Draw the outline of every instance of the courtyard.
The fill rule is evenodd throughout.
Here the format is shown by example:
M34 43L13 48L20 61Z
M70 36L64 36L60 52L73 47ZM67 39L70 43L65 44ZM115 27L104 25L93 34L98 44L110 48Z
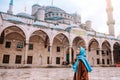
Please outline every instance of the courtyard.
M21 69L0 69L0 80L72 80L73 75L74 73L72 69L73 68L25 68ZM120 80L120 68L118 67L93 67L93 70L90 74L89 72L89 76L90 80Z

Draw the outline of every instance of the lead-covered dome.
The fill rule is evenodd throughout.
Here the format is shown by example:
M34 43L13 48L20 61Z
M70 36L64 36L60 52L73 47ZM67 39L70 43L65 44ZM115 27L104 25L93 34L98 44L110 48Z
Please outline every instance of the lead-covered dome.
M46 6L45 9L46 13L51 12L56 12L65 13L65 11L57 7L53 6Z
M34 6L42 7L38 4L34 4L33 6L32 4L32 8Z
M34 19L34 17L29 14L22 12L20 13L19 13L15 16L27 18Z
M24 23L20 18L16 17L9 17L11 18L7 18L7 22L8 21L15 23L15 24Z

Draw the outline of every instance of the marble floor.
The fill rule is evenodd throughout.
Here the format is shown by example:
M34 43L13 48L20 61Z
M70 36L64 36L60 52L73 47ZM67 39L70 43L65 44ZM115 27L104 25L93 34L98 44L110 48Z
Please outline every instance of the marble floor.
M26 68L22 69L0 69L0 80L72 80L73 74L74 74L72 69L70 68ZM90 80L120 80L120 68L118 67L94 67L92 72L88 74L90 75L89 76Z

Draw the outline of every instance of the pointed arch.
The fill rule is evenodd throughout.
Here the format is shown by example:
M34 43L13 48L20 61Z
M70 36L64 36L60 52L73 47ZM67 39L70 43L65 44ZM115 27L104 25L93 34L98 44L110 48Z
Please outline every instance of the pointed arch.
M73 39L72 44L73 48L74 46L78 47L82 46L82 47L86 48L86 43L84 39L80 36L77 36Z
M104 42L103 40L102 46L102 48L104 44L107 48L111 49L111 47L110 43L106 40Z
M97 49L101 48L99 46L99 42L94 38L93 38L89 41L88 46L88 51L91 51L91 47L94 43L95 44L95 48L99 48Z

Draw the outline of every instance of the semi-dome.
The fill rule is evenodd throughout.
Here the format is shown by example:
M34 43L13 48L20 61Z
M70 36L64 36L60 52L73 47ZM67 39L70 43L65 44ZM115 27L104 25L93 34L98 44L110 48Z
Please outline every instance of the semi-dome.
M20 18L16 17L11 17L6 19L8 20L6 21L10 21L17 24L20 23L24 23Z
M57 7L53 6L46 6L45 11L47 12L45 13L50 12L60 12L65 13L65 11Z
M39 4L35 4L33 5L32 6L32 7L35 6L41 7L40 6Z
M34 17L29 14L22 12L20 13L19 13L15 16L21 17L33 19Z

